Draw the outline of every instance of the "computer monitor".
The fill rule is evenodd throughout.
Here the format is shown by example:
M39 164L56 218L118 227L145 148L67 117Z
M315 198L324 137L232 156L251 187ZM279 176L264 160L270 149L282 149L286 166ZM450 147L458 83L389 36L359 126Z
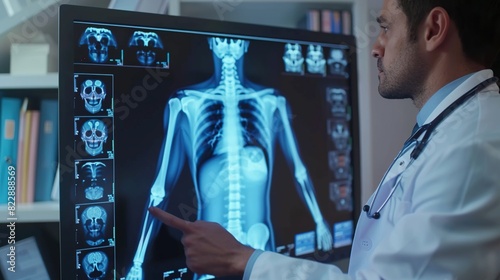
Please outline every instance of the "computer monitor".
M350 36L218 21L63 5L60 10L59 35L60 49L59 88L60 148L60 225L62 279L211 279L211 275L196 275L186 267L180 231L162 225L147 212L148 207L157 206L190 222L199 219L218 222L243 243L256 248L323 262L331 262L349 256L359 205L359 149L357 84L355 39Z

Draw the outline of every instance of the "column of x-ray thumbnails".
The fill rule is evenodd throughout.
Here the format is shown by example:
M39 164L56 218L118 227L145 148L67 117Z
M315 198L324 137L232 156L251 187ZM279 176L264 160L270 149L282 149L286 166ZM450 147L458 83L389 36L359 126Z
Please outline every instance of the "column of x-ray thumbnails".
M329 117L327 120L327 132L329 136L329 149L328 162L330 170L332 174L332 180L329 187L330 200L335 203L337 210L342 211L353 211L351 192L352 177L350 169L351 136L349 128L351 117L351 112L349 106L348 93L348 87L333 85L325 88L325 96L326 102L329 106ZM320 45L311 45L307 46L306 56L304 58L302 45L296 43L289 43L285 45L285 52L283 58L285 66L285 72L302 75L306 72L310 74L314 74L324 76L328 75L342 79L349 79L348 67L348 63L345 50L336 48L330 48L328 60L324 54L324 48Z
M312 44L304 46L298 43L286 43L283 58L286 73L301 76L308 75L332 78L343 82L333 83L324 89L325 99L329 109L326 125L328 139L328 164L330 172L330 180L328 188L330 201L334 203L337 210L353 212L351 162L350 157L352 140L349 128L351 117L351 111L349 105L347 84L349 77L349 63L346 57L346 49L333 47L329 48ZM353 224L352 220L342 221L333 225L332 231L334 235L334 248L351 245ZM295 255L310 253L314 242L314 234L307 232L296 236ZM281 246L278 251L285 253L289 250ZM303 50L306 53L304 57Z
M329 114L330 116L327 120L327 133L330 139L329 143L328 162L330 171L329 196L331 201L335 204L337 211L353 212L352 185L352 171L351 162L352 140L350 129L352 114L349 104L349 88L346 86L333 85L325 89L325 97L330 110ZM327 63L331 74L347 80L349 76L347 68L348 64L345 50L339 49L330 49L330 57ZM347 220L333 225L334 241L334 248L351 245L352 241L353 225L353 220Z
M74 125L75 149L82 157L75 161L75 227L76 261L77 279L107 279L113 272L115 239L114 234L114 199L113 178L114 158L113 149L111 143L113 139L113 113L111 104L114 90L113 75L88 73L74 73L74 102L75 110Z
M75 68L92 65L94 70L102 66L112 66L106 68L107 73L74 73L74 98L75 112L74 123L75 151L82 157L75 161L75 223L76 265L77 279L116 279L115 216L115 194L114 115L115 90L114 85L114 70L124 66L142 68L147 67L169 69L169 53L164 51L164 47L161 39L156 32L151 32L133 28L102 25L80 22L75 25L81 34L75 43Z
M74 73L74 106L75 150L81 150L81 159L75 161L75 225L76 263L77 279L108 279L113 275L115 254L114 249L115 240L114 233L114 195L113 180L114 156L111 144L113 137L113 118L112 103L114 91L113 75L89 73ZM75 59L75 63L79 62L100 64L115 60L118 66L122 60L116 59L116 40L113 34L108 30L103 28L87 27L78 41L78 45L85 48L84 54L79 59Z

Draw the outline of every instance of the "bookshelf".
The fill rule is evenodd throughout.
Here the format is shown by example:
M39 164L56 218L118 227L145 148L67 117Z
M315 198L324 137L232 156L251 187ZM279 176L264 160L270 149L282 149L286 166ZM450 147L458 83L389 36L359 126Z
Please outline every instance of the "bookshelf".
M0 76L0 90L26 89L58 89L58 73L50 73L42 75L12 75L8 73L2 73Z
M55 201L50 201L48 202L37 202L30 204L16 204L15 217L17 218L16 223L26 223L49 222L59 222L59 202ZM0 223L8 223L7 219L8 215L8 209L6 204L0 204Z
M0 73L0 91L23 90L57 90L58 86L58 73L51 73L36 75L13 75L9 73ZM22 204L16 203L16 223L59 222L59 201L48 201L46 202L37 202L29 204ZM7 223L7 211L8 209L6 204L0 204L0 223Z
M203 18L227 21L234 21L247 23L267 25L291 28L297 28L297 24L304 16L309 9L338 9L353 10L356 0L256 0L232 1L194 0L170 0L169 14Z

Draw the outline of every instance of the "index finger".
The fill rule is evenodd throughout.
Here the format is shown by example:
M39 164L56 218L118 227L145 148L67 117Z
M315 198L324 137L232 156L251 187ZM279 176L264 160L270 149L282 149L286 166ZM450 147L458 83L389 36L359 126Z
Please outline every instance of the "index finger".
M184 233L189 231L191 222L181 219L156 207L149 207L149 212L155 217L168 226L175 228L182 231Z

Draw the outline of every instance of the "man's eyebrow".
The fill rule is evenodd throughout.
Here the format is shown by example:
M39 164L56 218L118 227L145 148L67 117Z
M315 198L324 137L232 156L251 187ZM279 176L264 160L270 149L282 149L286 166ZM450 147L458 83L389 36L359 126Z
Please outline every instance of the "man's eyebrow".
M382 15L378 17L377 16L376 20L379 24L382 23L388 22L387 21L387 19Z

